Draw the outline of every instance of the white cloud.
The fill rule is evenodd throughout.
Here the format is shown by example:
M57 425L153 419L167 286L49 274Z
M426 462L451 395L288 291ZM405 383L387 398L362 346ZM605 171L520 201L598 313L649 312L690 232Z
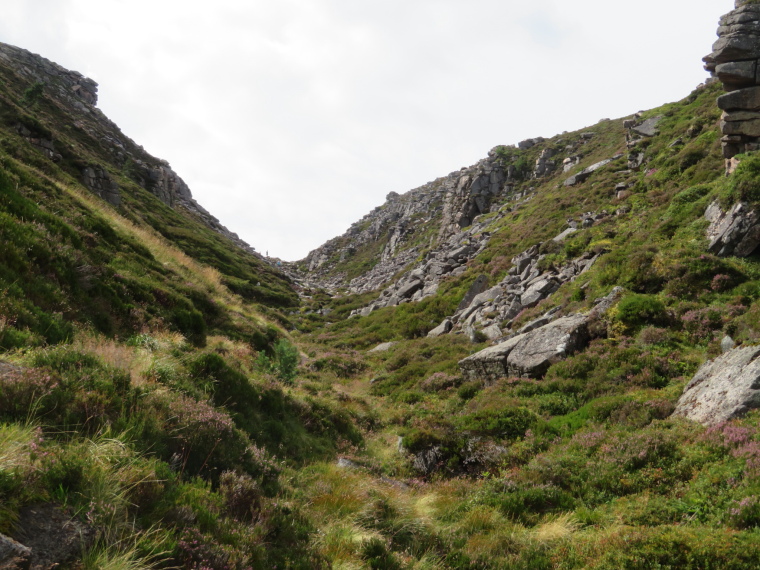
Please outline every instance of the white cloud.
M257 248L288 259L300 258L382 202L389 191L402 192L481 159L492 146L588 126L603 117L616 117L686 96L705 76L699 59L710 50L719 16L733 7L731 0L638 1L635 5L598 0L525 2L514 0L349 0L207 1L83 0L6 0L0 38L89 75L101 83L100 106L127 134L156 155L169 160L204 206Z

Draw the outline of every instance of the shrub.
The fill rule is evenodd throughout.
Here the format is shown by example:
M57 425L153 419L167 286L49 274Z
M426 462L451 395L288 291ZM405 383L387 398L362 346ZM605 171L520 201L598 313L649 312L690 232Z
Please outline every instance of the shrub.
M147 398L147 403L153 414L160 422L159 432L145 435L151 438L153 448L159 447L162 457L179 471L191 475L201 475L216 481L222 472L237 469L243 469L250 474L262 477L271 477L275 468L266 455L251 445L245 434L236 428L232 419L227 413L208 404L182 395L154 392ZM150 448L151 442L145 442Z
M249 522L255 521L259 516L261 509L262 492L255 480L247 475L239 475L231 471L227 471L222 474L220 478L219 492L223 497L227 514L238 520Z
M198 311L194 309L189 310L185 309L176 309L173 314L172 321L177 330L183 334L193 345L201 347L205 346L206 338L207 326L202 314Z
M664 305L660 300L653 296L640 294L634 294L623 298L618 304L616 313L618 320L628 327L634 327L655 324L667 324L667 313Z
M483 383L477 380L468 382L459 387L457 391L457 395L463 400L469 400L475 397L478 393L483 387Z
M576 502L568 492L552 484L527 484L523 485L507 484L503 492L494 494L488 502L499 508L502 513L508 516L527 523L535 523L542 513L573 510Z
M567 414L578 408L578 403L577 398L571 395L556 393L539 396L537 399L539 403L539 411L545 414L555 416Z
M667 282L664 290L669 295L691 300L698 298L711 290L718 291L730 289L746 280L745 276L725 260L713 255L705 254L694 256L684 251L674 253L664 266L662 270Z
M729 509L729 518L731 526L738 529L744 529L756 527L760 527L760 497L753 495L744 498L735 502L734 506Z
M284 339L280 339L273 347L273 356L269 357L266 353L260 352L257 360L257 364L261 370L275 375L282 380L286 382L291 382L297 376L297 368L299 357L298 349L294 346Z
M37 103L43 95L45 84L42 82L37 81L32 85L25 90L23 94L22 103L23 107L30 107Z
M486 435L506 439L515 439L524 435L527 430L536 425L538 418L533 412L524 408L507 408L500 410L483 410L458 418L457 425L460 429L482 435Z
M367 364L361 361L343 357L336 355L329 355L314 361L310 366L313 370L318 372L323 371L328 371L333 373L340 378L350 378L366 370ZM275 346L275 351L278 349Z
M362 543L361 549L361 556L368 564L370 569L375 570L401 570L403 567L392 552L388 551L388 547L384 541L378 538L371 538Z
M458 375L447 374L443 372L436 372L420 383L420 387L423 391L430 392L434 392L446 390L458 386L462 381L462 377Z
M641 344L648 345L655 345L663 343L667 341L669 337L669 333L668 329L651 326L647 326L641 330L638 336L638 340Z

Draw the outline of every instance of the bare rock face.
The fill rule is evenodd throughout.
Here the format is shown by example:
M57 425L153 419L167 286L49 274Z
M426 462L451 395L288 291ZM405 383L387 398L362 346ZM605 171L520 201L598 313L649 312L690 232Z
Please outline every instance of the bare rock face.
M112 205L119 206L121 202L121 197L119 187L112 179L106 170L98 166L86 167L82 172L82 182L90 191L96 194Z
M721 81L728 93L718 98L718 106L724 111L721 122L723 151L725 159L730 159L737 154L760 149L760 74L758 74L758 63L760 59L760 4L749 4L744 0L736 0L736 9L721 18L718 33L719 39L714 43L712 53L704 58L705 68Z
M727 212L722 211L716 200L706 209L705 218L711 223L706 233L710 243L708 248L710 252L722 257L732 256L746 257L752 254L760 245L760 215L746 203L740 201Z
M469 380L483 380L488 383L494 382L499 378L510 376L541 378L552 364L585 347L588 341L587 317L583 315L572 315L557 320L544 326L512 338L500 344L483 350L459 362L459 366L463 376Z
M673 415L690 419L707 426L714 425L740 416L752 409L760 407L760 345L742 348L736 348L703 365L686 387L677 404Z

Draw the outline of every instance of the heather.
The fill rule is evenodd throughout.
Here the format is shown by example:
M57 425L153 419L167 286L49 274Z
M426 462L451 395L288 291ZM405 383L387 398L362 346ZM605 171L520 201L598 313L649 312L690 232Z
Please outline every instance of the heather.
M383 293L321 289L293 279L214 232L194 215L172 208L140 184L136 164L117 164L85 131L62 128L64 112L42 91L31 109L18 102L29 85L3 71L0 163L0 534L15 533L25 507L54 504L94 533L72 568L174 568L228 570L284 568L458 569L757 568L760 558L760 414L756 410L709 427L673 416L676 402L699 367L731 346L752 346L760 341L760 256L721 256L707 248L705 209L714 202L728 209L740 198L756 208L760 157L744 154L735 173L726 177L721 153L716 85L699 88L683 100L644 113L642 119L661 116L658 134L627 146L623 120L605 120L583 131L558 135L526 149L501 147L495 154L515 168L515 194L493 201L494 211L481 217L490 240L429 298L350 317ZM491 344L485 337L462 329L434 338L427 333L452 314L479 277L492 287L510 273L513 257L538 244L541 271L585 256L595 264L545 298L502 321L503 331L518 330L551 310L561 316L589 312L617 286L620 300L589 321L586 345L551 364L541 377L464 378L457 363ZM83 159L104 165L123 190L123 205L113 208L83 187L76 175ZM547 148L557 151L582 138L576 169L532 179L531 168ZM374 267L387 235L334 264L349 279ZM19 122L56 141L62 158L48 161L14 128ZM434 251L437 227L419 223L410 240L422 260ZM551 239L586 212L607 213L558 242ZM579 184L564 186L566 176L620 154ZM628 153L645 155L642 168L627 168Z

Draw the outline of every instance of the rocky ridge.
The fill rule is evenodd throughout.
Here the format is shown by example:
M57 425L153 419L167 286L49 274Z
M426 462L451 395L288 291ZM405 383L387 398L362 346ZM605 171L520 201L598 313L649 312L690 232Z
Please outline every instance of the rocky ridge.
M407 249L401 257L388 256L387 246L381 262L368 273L352 280L348 287L350 292L370 291L390 282L377 299L365 307L354 311L351 316L368 316L373 310L421 300L437 293L441 280L464 273L467 262L485 249L490 238L489 225L531 197L531 189L518 191L514 183L520 175L513 162L507 165L502 194L491 194L490 206L495 218L483 220L476 216L472 225L454 233L459 223L471 222L469 217L482 195L470 193L468 199L463 201L461 188L484 188L487 183L498 184L499 178L485 168L477 176L465 169L449 176L444 202L443 217L437 245L420 259L419 248ZM590 267L598 256L585 255L558 268L537 269L544 255L539 255L539 243L512 259L514 265L505 279L487 291L485 276L478 280L458 311L430 332L431 337L462 328L475 340L479 332L492 341L503 338L515 317L524 309L532 307L555 292L562 283L572 280ZM559 171L557 156L565 155L562 171L569 174L580 162L579 150L596 135L592 132L583 132L576 141L561 147L550 146L541 150L527 179L532 180ZM631 149L627 158L628 169L617 172L627 180L644 164L644 153L639 150L639 143L658 134L657 126L662 117L643 118L639 115L624 122L626 148ZM612 214L603 212L585 212L579 219L567 219L568 227L552 239L559 244L579 229L590 227ZM565 186L573 186L586 180L595 173L623 158L624 154L617 154L573 173L561 183ZM629 196L630 181L617 183L610 191L618 200ZM520 143L517 150L526 150L543 143L545 139L531 139ZM491 151L489 158L492 164L495 156L508 155L515 150L502 146L500 151ZM622 208L613 213L618 216L627 210ZM477 164L474 168L483 167L488 161ZM406 196L416 196L414 190Z
M736 155L760 149L760 4L749 3L745 0L735 0L736 9L723 16L717 33L719 38L714 44L712 53L704 58L705 68L716 78L721 81L727 93L718 97L717 104L723 112L720 125L723 136L721 140L727 173L732 173L738 165ZM747 203L738 202L725 213L715 201L706 210L705 217L710 223L707 233L710 251L722 257L733 255L744 257L751 255L760 245L760 221L757 213Z
M497 219L531 198L534 190L530 183L563 172L571 175L563 181L567 187L583 182L595 173L622 158L624 154L617 154L573 173L585 154L584 147L597 136L593 131L581 132L577 139L548 141L540 137L523 141L514 146L494 147L482 161L401 195L391 191L385 202L351 226L347 232L313 251L302 261L284 265L291 277L305 289L320 288L335 293L360 294L386 287L378 299L355 313L366 315L375 309L423 299L435 293L440 280L463 271L462 267L485 247L489 238L487 222L480 218L487 214L495 214ZM628 178L644 164L644 152L637 147L641 141L657 134L658 117L643 119L638 115L626 122L625 142L629 149L627 170L620 171L621 176ZM630 182L624 181L610 191L620 199L626 197ZM578 223L589 223L585 218L573 223L562 239L574 231Z
M78 170L76 175L89 190L117 208L122 201L121 190L108 170L123 171L135 182L153 194L170 207L183 209L200 219L210 228L226 237L238 246L256 255L255 250L223 225L194 199L188 186L166 161L153 157L123 133L98 107L98 85L95 81L21 48L0 43L0 66L9 70L24 84L31 84L27 91L30 97L46 97L65 115L76 138L87 139L87 146L100 149L102 163L85 163L77 158L76 146L60 140L40 125L26 121L21 116L15 127L17 132L49 160L59 162L67 155L72 156Z

